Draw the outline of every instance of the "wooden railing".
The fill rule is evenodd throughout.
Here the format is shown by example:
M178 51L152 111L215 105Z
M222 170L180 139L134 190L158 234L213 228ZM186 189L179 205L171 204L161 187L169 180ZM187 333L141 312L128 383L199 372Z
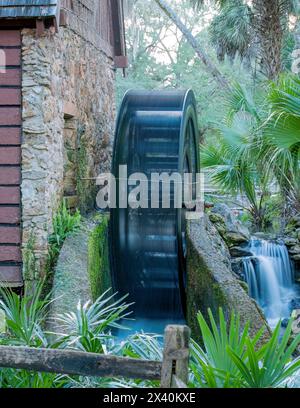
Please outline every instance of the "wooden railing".
M98 377L122 377L136 379L161 380L161 388L186 388L188 380L188 370L189 350L190 330L187 326L173 325L168 325L165 330L163 356L163 362L105 355L68 350L5 346L0 346L0 367L5 368L25 369L30 371Z

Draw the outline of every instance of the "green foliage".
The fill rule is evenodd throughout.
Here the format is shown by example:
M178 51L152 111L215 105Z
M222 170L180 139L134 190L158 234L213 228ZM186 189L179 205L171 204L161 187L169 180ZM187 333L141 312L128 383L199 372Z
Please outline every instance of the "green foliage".
M280 194L275 194L277 195L272 195L266 199L265 203L265 207L264 230L269 230L272 232L280 233L281 231L281 225L280 221L282 216L284 204L284 200Z
M213 44L217 47L219 59L223 60L226 54L233 59L237 53L239 55L243 58L246 57L250 58L252 50L251 45L253 38L253 30L251 30L251 19L253 18L250 7L242 0L233 0L225 2L218 13L213 19L210 26L210 33Z
M162 347L162 336L158 335L151 335L144 333L136 334L128 337L126 341L124 346L123 351L128 357L134 358L138 358L146 360L162 361L163 356Z
M260 171L260 164L256 159L258 152L256 129L260 121L260 113L256 107L253 97L244 87L236 83L232 90L228 95L226 104L228 113L224 124L219 124L215 126L219 133L218 138L205 145L201 146L201 163L203 167L211 170L210 175L212 182L218 186L222 192L235 196L246 197L248 202L247 208L252 216L253 223L258 231L264 226L264 217L265 213L264 202L268 180L264 173Z
M44 284L40 283L36 285L34 293L30 295L25 294L22 298L11 290L1 289L0 292L1 297L0 302L0 309L4 312L6 320L6 326L8 330L8 336L7 341L13 345L19 345L34 347L41 347L47 345L47 341L42 329L42 325L46 315L46 310L49 304L49 299L45 299L41 300L41 296L43 285Z
M0 388L47 388L45 389L54 388L62 388L69 385L69 380L64 376L60 376L55 374L47 373L40 373L32 372L25 370L4 369L0 370Z
M127 309L131 306L125 303L123 298L116 301L112 299L116 295L110 295L106 292L92 304L79 305L74 313L58 315L56 321L66 329L66 334L56 333L51 333L51 337L43 329L49 300L41 300L42 284L40 284L33 295L26 295L22 298L10 291L1 291L0 309L5 313L8 332L5 336L0 337L0 345L7 345L36 347L65 348L90 352L104 353L123 354L122 346L116 344L110 333L110 328L124 328L118 322L129 315ZM117 379L86 378L77 376L70 376L47 373L37 373L26 370L6 369L0 369L0 388L44 388L89 387L122 387L137 386L134 382Z
M202 166L212 169L212 180L223 191L235 196L239 195L244 196L248 199L250 213L257 228L261 229L270 226L270 219L275 213L269 199L270 193L268 188L272 185L279 185L287 213L300 210L300 173L299 169L300 147L300 78L290 75L283 75L277 83L271 83L265 94L265 104L261 103L261 98L256 101L243 86L236 84L232 92L228 95L226 104L228 113L224 125L215 125L219 132L217 142L213 141L202 147ZM279 218L283 213L284 205L281 205L282 213L276 214ZM278 224L273 226L278 228Z
M59 315L55 319L65 334L55 333L49 338L43 330L47 301L40 299L42 288L38 286L35 294L21 299L14 293L3 291L0 307L6 314L8 332L6 336L0 338L0 344L37 347L66 348L88 352L120 355L129 357L162 361L162 337L143 333L130 336L119 345L111 333L112 328L122 329L120 322L127 318L129 305L124 302L125 297L115 301L113 295L104 294L92 304L88 303L84 305L79 304L76 311ZM249 333L249 324L241 328L239 317L233 313L228 324L221 309L217 323L209 309L209 324L199 312L197 317L203 340L203 346L192 341L190 368L190 386L210 388L222 387L255 388L276 387L284 385L289 377L300 368L300 358L292 359L294 353L300 342L300 334L292 340L291 335L292 319L289 323L282 337L280 339L280 321L270 340L262 346L258 345L264 328L252 339ZM25 388L96 387L159 387L159 381L90 378L43 373L5 368L0 370L0 387Z
M144 333L135 333L137 334L128 337L124 343L122 350L122 354L127 357L140 359L145 360L162 361L163 356L163 352L162 348L163 340L162 336L158 335L152 335ZM143 388L150 388L160 387L160 381L141 380L136 379L134 382L136 386Z
M79 228L81 220L81 216L78 210L73 214L69 211L66 205L66 201L64 200L53 220L53 233L49 237L49 245L50 243L49 252L49 269L52 269L54 267L63 244L65 240L68 236Z
M299 172L300 155L300 80L298 76L292 75L282 75L277 83L271 84L267 97L270 107L270 113L263 129L263 135L261 149L261 158L266 160L266 170L273 174L281 189L283 195L288 200L287 204L294 206L296 210L300 208L300 170Z
M205 69L186 40L176 28L170 24L168 17L163 14L152 0L137 0L126 17L126 34L129 65L125 79L119 72L116 88L118 105L127 89L159 89L190 88L194 90L197 102L200 127L208 133L208 137L213 137L214 133L210 130L212 121L221 121L225 111L223 93L215 83ZM241 63L239 58L230 59L226 57L220 65L215 51L211 44L209 29L210 16L213 12L210 6L205 8L203 13L195 13L190 4L190 0L176 1L172 2L172 7L178 14L187 27L201 42L204 51L224 75L231 80L242 80L246 86L252 86L251 74Z
M217 388L238 388L242 386L243 381L233 360L227 352L227 348L231 347L240 358L244 359L246 340L249 339L249 323L241 330L239 317L232 313L229 326L228 328L222 309L219 309L219 321L217 324L212 314L211 310L208 311L211 328L206 322L202 314L198 313L198 321L203 341L204 348L194 342L192 348L192 355L191 368L195 379L200 387ZM262 332L261 331L251 343L255 346Z
M237 388L266 388L282 386L292 374L300 368L300 357L293 360L293 354L300 343L300 334L293 339L291 337L292 318L290 321L281 339L280 337L281 321L276 327L269 341L260 347L258 343L261 338L264 328L253 338L250 337L248 324L241 331L239 317L233 313L228 326L221 308L217 323L209 309L210 328L200 312L197 316L203 340L203 347L194 343L192 349L192 358L191 367L194 380L198 386L206 388Z
M280 386L295 372L300 368L300 356L292 362L292 357L300 342L300 335L298 335L290 342L291 337L292 319L291 319L280 341L280 334L281 322L278 323L269 342L260 349L257 352L248 338L246 341L245 359L241 359L231 347L228 347L227 351L234 362L244 380L245 387L252 388L267 388Z
M111 280L109 266L108 239L108 218L105 216L101 216L98 225L94 228L89 237L88 244L88 269L93 300L97 299L104 291L111 287Z
M0 309L4 312L6 321L7 334L0 338L0 345L26 346L29 347L49 347L48 340L43 328L49 303L49 299L42 299L42 291L43 283L38 283L33 294L25 294L24 298L11 291L2 289L0 293L1 297L0 304ZM42 373L32 372L25 370L17 370L16 369L0 369L0 388L58 388L63 387L66 381L63 376L49 373Z
M88 302L83 305L79 302L76 311L62 314L55 319L60 325L64 333L68 335L62 335L59 341L64 347L80 349L87 352L104 353L104 342L111 338L109 330L113 328L120 329L124 327L117 322L126 318L130 313L127 309L132 305L124 303L125 297L114 301L115 294L108 296L109 289L101 295L94 303Z

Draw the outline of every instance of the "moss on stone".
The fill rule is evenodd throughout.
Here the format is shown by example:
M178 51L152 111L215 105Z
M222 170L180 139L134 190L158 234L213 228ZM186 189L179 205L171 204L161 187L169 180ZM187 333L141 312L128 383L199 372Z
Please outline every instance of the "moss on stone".
M266 328L265 333L261 341L262 343L269 338L270 331L265 319L257 305L249 296L239 280L235 278L230 265L230 256L228 249L207 217L197 221L192 221L188 227L187 242L188 246L187 267L188 278L187 291L187 320L192 332L192 337L201 342L199 326L197 320L197 312L201 311L205 318L208 318L208 307L212 310L213 315L217 318L218 314L218 308L222 308L228 322L233 311L240 315L241 323L241 327L244 327L246 323L250 322L250 331L251 335L255 335L262 326Z
M111 281L109 265L108 236L108 217L104 216L101 216L96 227L92 231L89 236L88 245L88 270L90 281L91 289L93 300L97 299L104 291L111 287Z
M36 242L36 238L34 234L34 233L33 229L30 233L28 241L27 241L22 253L23 257L23 279L26 281L30 281L36 279L38 276L38 263L37 258L35 252Z
M0 310L0 334L2 334L6 332L6 317L4 311Z
M86 139L85 130L84 126L79 126L77 131L78 147L76 160L77 176L77 193L79 201L79 209L82 214L86 214L94 208L94 204L96 195L96 184L91 170L92 166L89 162L89 156L92 156L88 149L88 144Z

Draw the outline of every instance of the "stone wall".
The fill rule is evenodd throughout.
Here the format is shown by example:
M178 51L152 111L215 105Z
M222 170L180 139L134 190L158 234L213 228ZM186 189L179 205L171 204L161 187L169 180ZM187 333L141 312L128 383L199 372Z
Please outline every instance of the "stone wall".
M247 289L242 281L238 280L231 269L231 265L230 254L227 246L206 214L202 219L190 222L188 229L188 244L187 267L188 280L187 291L188 296L187 303L187 317L188 323L192 330L193 335L196 339L200 337L199 327L196 318L198 310L202 312L207 319L208 316L207 309L210 308L217 319L218 308L222 308L227 319L229 319L231 313L234 312L240 315L241 326L243 327L250 321L250 332L253 336L264 326L266 331L261 339L262 343L270 337L270 330L261 310L255 301L248 296Z
M63 195L67 194L72 205L78 203L83 211L94 205L95 183L94 179L100 171L107 171L110 167L110 160L112 149L113 129L115 116L114 95L114 72L112 59L69 28L60 28L59 33L48 30L40 37L36 37L35 30L24 29L22 33L22 65L23 129L22 154L22 201L23 247L26 247L30 234L34 233L36 244L36 254L40 263L38 275L42 272L47 250L47 239L52 226L52 218L60 203ZM31 271L25 271L25 279L39 278ZM74 183L70 191L69 183Z

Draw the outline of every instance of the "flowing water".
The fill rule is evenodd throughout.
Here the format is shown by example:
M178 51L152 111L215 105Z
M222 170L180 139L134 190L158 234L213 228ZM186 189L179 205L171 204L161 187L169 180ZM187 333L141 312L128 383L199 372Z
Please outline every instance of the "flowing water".
M296 287L294 283L294 275L293 270L286 247L282 244L256 238L253 238L246 249L253 255L244 259L243 264L244 271L249 290L249 295L255 299L260 304L271 327L275 326L279 319L290 317L290 302L298 296Z

